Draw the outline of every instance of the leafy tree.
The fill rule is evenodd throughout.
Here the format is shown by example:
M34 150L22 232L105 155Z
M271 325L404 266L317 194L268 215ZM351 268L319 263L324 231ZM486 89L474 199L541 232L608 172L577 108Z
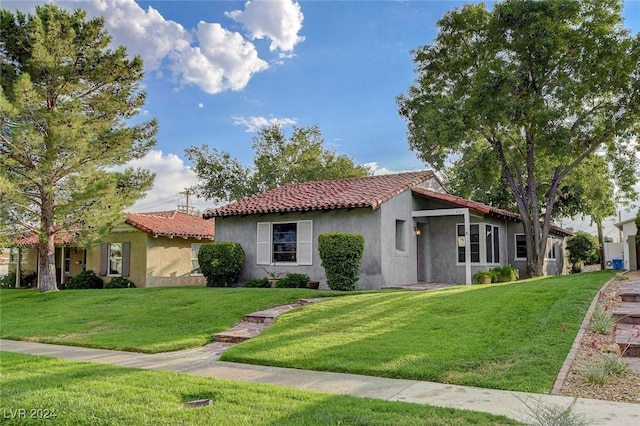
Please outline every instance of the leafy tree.
M489 150L499 164L523 221L528 256L525 273L527 277L542 275L546 242L558 195L574 170L597 155L603 155L609 165L608 174L628 200L637 197L633 186L637 179L633 137L640 132L640 35L632 36L622 25L621 0L601 0L589 2L558 0L541 1L525 0L508 0L496 4L490 13L483 4L467 5L449 12L439 22L439 34L432 44L420 47L414 53L418 77L406 95L398 96L399 114L407 120L409 145L420 157L439 171L450 155Z
M598 238L592 235L582 231L578 231L576 234L567 240L566 247L569 253L568 258L573 266L572 270L576 271L580 271L580 263L583 262L586 264L593 264L598 263L600 256Z
M15 235L20 232L33 231L39 235L39 287L41 291L57 290L55 275L54 237L72 231L77 234L79 243L91 241L113 224L124 219L124 209L134 203L152 185L153 175L146 170L122 168L127 161L142 157L155 144L156 120L134 124L130 121L140 110L147 96L137 87L143 75L143 61L138 57L128 60L125 48L109 49L110 38L104 29L104 19L86 20L86 12L79 10L71 13L54 6L38 6L33 16L0 10L0 32L2 36L0 47L0 221L3 231Z
M252 167L244 167L228 153L204 145L200 147L190 147L184 151L193 164L200 181L193 189L200 196L217 202L238 200L289 183L293 183L364 176L369 175L371 171L365 166L356 164L349 157L324 148L324 141L318 127L299 128L294 126L292 135L287 139L278 123L268 127L263 127L253 139L254 163Z

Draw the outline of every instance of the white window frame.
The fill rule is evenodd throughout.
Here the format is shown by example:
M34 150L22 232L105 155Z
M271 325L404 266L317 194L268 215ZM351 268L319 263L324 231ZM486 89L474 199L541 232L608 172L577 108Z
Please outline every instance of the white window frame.
M302 265L313 265L313 220L300 220L298 221L257 222L257 243L256 250L256 265L270 265L279 264L295 266ZM296 261L281 261L275 262L273 259L273 225L282 224L286 224L290 223L296 223Z
M500 227L496 225L485 223L484 239L485 245L485 254L484 258L487 265L500 265ZM487 261L488 247L486 246L487 240L487 235L491 231L490 244L490 248L492 260L491 262ZM496 239L495 235L497 235L497 254L496 251ZM496 256L498 259L496 262Z
M198 254L200 247L204 244L202 243L192 243L190 247L191 268L190 273L191 276L203 276L198 260ZM195 257L194 254L194 247L197 246L197 250L195 252ZM194 265L197 265L197 268L194 268Z
M547 241L547 247L546 260L553 261L557 261L557 253L556 242L554 238L548 238Z
M500 237L499 226L493 224L481 222L470 223L470 231L473 226L478 226L478 236L479 240L477 244L479 245L479 259L477 262L470 259L470 264L477 266L485 266L500 265L500 262L491 261L491 263L487 262L486 257L487 252L486 239L487 227L495 228L498 229L498 249L500 246ZM455 231L456 245L456 251L455 253L457 266L465 265L465 262L460 262L458 248L458 231L459 227L464 227L464 223L456 223ZM471 244L471 233L467 242L466 240L464 244ZM494 241L492 237L492 245L491 249L493 250L494 246L493 247ZM471 255L471 250L468 251Z
M16 247L14 247L9 249L9 263L12 264L17 264L18 256L19 251L20 252L21 260L20 258L20 263L26 263L28 259L28 248L23 248L20 250Z
M108 252L107 261L107 276L112 277L118 276L122 276L124 269L124 246L122 242L109 242L107 248ZM116 260L120 260L119 267L120 265L120 271L117 273L112 273L112 261ZM114 245L119 245L120 256L111 256L112 251L111 246Z
M525 249L526 251L526 238L524 233L517 233L515 234L514 235L514 261L525 261L528 259L525 257L518 257L517 248L518 243L517 242L518 237L521 236L525 239Z

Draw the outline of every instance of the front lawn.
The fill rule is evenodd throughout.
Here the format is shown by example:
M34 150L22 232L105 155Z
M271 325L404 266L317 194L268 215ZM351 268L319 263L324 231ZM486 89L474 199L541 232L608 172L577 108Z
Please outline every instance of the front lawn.
M504 417L466 411L321 393L260 384L250 384L162 371L149 371L2 352L0 356L0 399L3 411L3 424L117 425L323 425L329 424L368 425L461 425L476 424L509 425L517 423ZM182 403L200 399L213 399L212 405L196 408L184 408Z
M231 328L241 320L244 315L266 308L295 302L300 298L318 297L345 293L319 291L304 289L252 289L236 288L175 287L167 288L112 289L96 290L69 290L42 294L35 290L15 289L0 289L0 338L153 353L201 346L211 341L213 334Z
M612 272L600 272L529 280L501 285L478 285L433 292L396 292L364 294L334 299L283 315L269 328L256 338L231 348L222 355L222 360L284 367L432 381L482 387L542 393L550 391L592 300L605 282L614 276Z

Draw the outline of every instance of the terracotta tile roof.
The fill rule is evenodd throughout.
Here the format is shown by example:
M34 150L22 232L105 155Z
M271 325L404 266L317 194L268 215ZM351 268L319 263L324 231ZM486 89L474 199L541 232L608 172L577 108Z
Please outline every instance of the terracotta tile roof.
M206 210L203 215L205 219L220 217L275 213L319 211L339 209L366 208L377 209L381 204L408 189L419 184L435 176L432 171L421 171L394 174L301 183L288 184L221 207Z
M17 246L22 247L33 247L39 245L39 241L38 232L32 231L24 234L19 238L17 242ZM73 231L70 231L62 235L59 231L54 234L54 243L56 246L67 245L71 243L75 238L77 236L77 232Z
M215 232L215 226L213 221L203 219L202 217L179 212L175 211L169 211L145 213L127 213L125 223L133 227L154 237L160 236L190 238L188 237L213 239Z
M463 208L468 208L484 215L492 215L512 220L521 221L521 216L518 214L507 210L495 208L482 203L476 202L452 195L440 193L418 187L412 188L412 193L445 202ZM571 231L552 225L550 229L553 232L557 234L569 236L574 235Z

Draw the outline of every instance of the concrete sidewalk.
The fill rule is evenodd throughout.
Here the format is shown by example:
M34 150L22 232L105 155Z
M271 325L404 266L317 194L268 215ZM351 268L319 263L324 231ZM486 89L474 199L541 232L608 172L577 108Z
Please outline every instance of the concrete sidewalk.
M169 353L147 354L5 340L0 340L0 350L35 355L43 355L72 360L115 365L133 368L174 371L188 374L249 382L267 383L289 387L393 401L399 401L470 410L502 415L522 421L529 406L538 404L567 406L574 403L574 412L584 415L590 424L609 425L640 425L640 404L614 402L559 396L486 389L410 380L390 379L349 374L322 372L241 364L218 361L219 355L224 349L218 342L199 348Z

